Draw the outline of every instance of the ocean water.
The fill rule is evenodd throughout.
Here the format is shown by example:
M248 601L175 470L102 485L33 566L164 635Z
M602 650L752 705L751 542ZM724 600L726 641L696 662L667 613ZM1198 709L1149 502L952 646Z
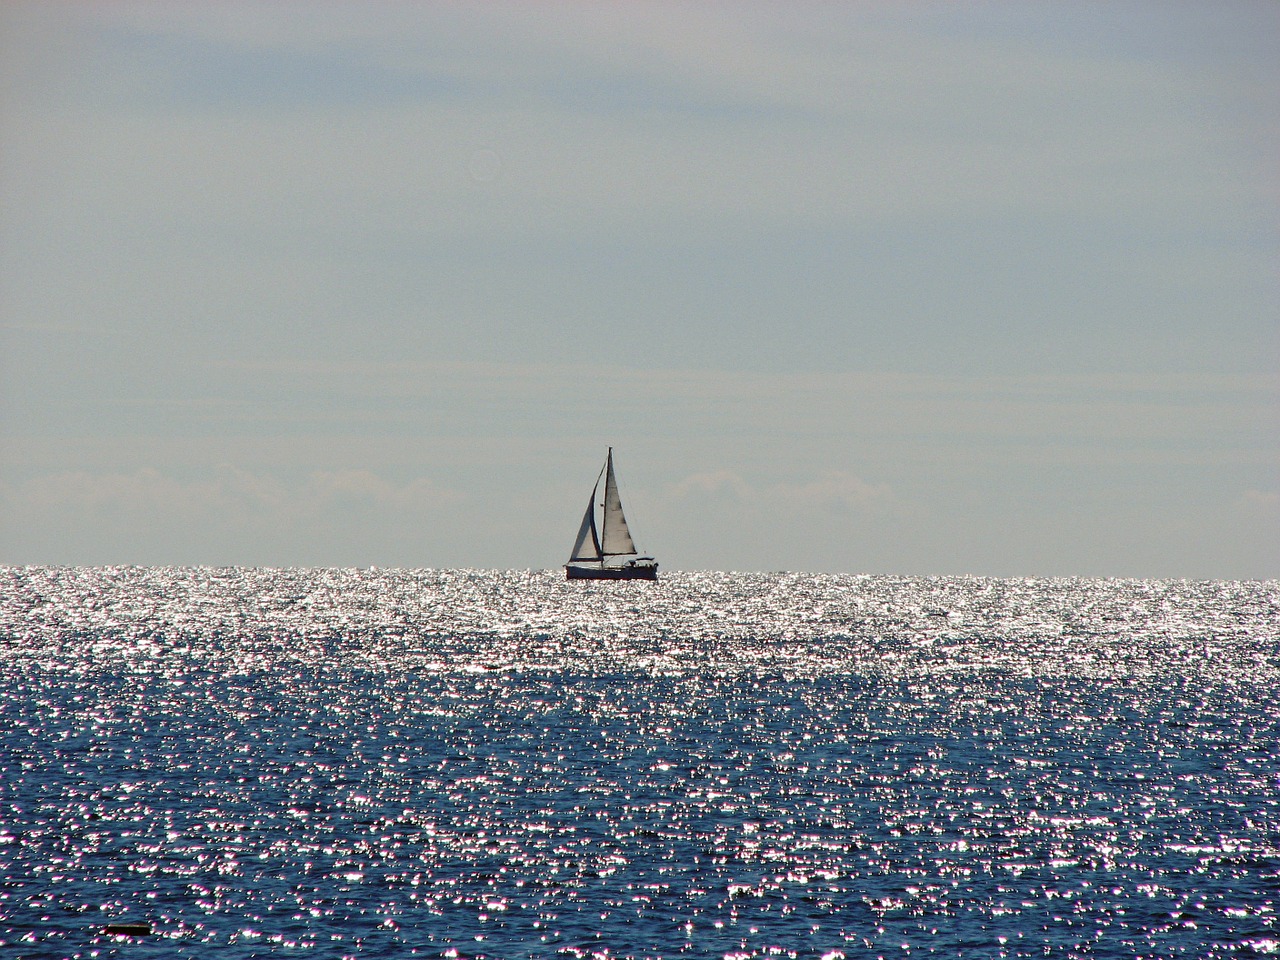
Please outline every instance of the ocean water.
M660 583L565 583L557 572L94 568L0 568L0 957L716 957L1247 957L1280 952L1280 583L881 577L668 573Z

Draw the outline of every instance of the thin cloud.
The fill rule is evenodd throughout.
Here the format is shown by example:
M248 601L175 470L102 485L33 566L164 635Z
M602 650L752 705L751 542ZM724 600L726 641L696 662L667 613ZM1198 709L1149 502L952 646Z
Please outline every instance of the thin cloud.
M759 510L811 513L832 511L896 515L904 513L904 505L896 498L888 484L872 484L848 471L824 470L814 476L797 480L753 485L736 472L729 469L692 474L668 487L668 498L673 501L694 504L712 502L729 502Z
M184 199L206 221L225 221L230 200L235 215L263 232L279 218L281 195L298 209L348 196L360 217L334 216L335 231L372 236L404 229L404 212L418 209L434 223L482 226L491 218L538 235L551 221L651 220L656 211L805 222L954 211L1124 209L1160 203L1176 175L1184 197L1207 211L1249 178L1210 176L1193 161L1184 144L1210 132L1193 127L1175 107L1205 88L1171 68L1059 55L962 36L930 36L880 15L808 11L806 29L781 28L793 15L761 6L742 18L686 5L662 14L640 8L510 7L470 14L437 7L380 6L378 17L361 16L354 7L328 4L310 16L282 16L274 7L186 8L146 5L136 8L98 8L92 16L171 51L126 85L139 93L175 86L167 74L192 60L184 44L210 45L196 59L224 77L185 78L205 96L230 96L243 110L228 124L176 106L169 115L92 112L76 120L76 138L91 158L110 157L115 137L140 145L128 159L164 158L154 176L168 206L204 177L214 186ZM504 165L490 203L477 204L467 167L480 128ZM27 134L45 145L67 135L68 115L31 112ZM120 36L90 64L98 71L140 71ZM437 91L492 86L480 100ZM536 201L527 221L512 200ZM287 165L279 162L282 142L293 145ZM1154 91L1167 91L1164 106L1148 102ZM827 24L835 38L818 36L814 25ZM201 177L172 175L191 164ZM309 94L315 102L279 108ZM253 69L233 68L247 56Z
M1249 510L1267 518L1273 522L1280 518L1280 491L1249 489L1241 497L1241 503Z
M739 475L733 471L721 470L693 474L672 485L669 490L669 497L677 501L713 499L728 499L746 503L756 499L756 494L748 483Z
M224 464L211 476L184 480L147 466L132 472L65 471L35 477L20 483L0 483L0 498L11 517L66 510L91 515L106 512L146 515L218 515L231 519L246 520L265 514L298 518L316 515L335 507L362 503L372 507L423 512L455 505L466 498L424 477L396 484L366 469L315 471L300 482L290 482L271 475L257 474Z
M794 502L812 509L863 512L892 512L897 504L895 498L888 484L872 484L850 473L836 470L822 471L817 478L796 483L775 485L770 491L770 499L782 502Z
M883 444L921 442L919 449L936 460L985 458L994 450L999 458L1089 462L1273 462L1275 451L1237 442L1259 431L1280 403L1280 387L1270 376L1148 373L1011 375L971 377L894 373L797 374L596 365L586 369L570 363L261 361L221 362L216 369L249 377L255 382L288 383L291 394L346 397L343 418L402 420L415 403L430 406L444 398L489 411L496 426L505 416L522 422L535 409L543 418L586 417L625 430L636 429L635 396L646 397L642 418L677 418L690 430L711 436L726 423L771 445L793 447L804 439L836 436ZM697 482L732 486L725 473L697 473ZM582 410L581 396L593 397L591 411Z

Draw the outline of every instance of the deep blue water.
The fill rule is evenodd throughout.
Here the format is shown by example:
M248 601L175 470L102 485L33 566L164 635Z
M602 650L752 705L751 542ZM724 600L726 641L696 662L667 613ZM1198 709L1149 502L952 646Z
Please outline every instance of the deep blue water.
M23 957L295 956L618 957L1227 957L1280 953L1280 583L673 574L654 584L569 584L545 572L0 568L0 955ZM120 923L146 925L140 937L107 932Z

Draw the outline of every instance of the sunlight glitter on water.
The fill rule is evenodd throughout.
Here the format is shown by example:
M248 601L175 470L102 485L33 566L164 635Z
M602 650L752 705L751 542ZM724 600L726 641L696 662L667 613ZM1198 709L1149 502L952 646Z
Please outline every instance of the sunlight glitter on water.
M1276 934L1279 649L1277 584L880 578L678 574L657 585L570 585L545 573L128 569L0 571L0 773L0 940L36 956L187 955L218 945L220 954L536 956L763 956L923 952L949 956L1211 956L1263 951ZM137 921L154 932L122 943L105 924Z

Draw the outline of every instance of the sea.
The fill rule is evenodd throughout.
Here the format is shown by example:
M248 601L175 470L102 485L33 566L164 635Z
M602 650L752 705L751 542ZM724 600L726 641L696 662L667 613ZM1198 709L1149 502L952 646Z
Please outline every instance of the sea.
M558 571L94 567L0 567L0 958L303 957L591 958L1246 957L1280 954L1280 582L808 575L793 573L665 572L659 582L567 583Z

